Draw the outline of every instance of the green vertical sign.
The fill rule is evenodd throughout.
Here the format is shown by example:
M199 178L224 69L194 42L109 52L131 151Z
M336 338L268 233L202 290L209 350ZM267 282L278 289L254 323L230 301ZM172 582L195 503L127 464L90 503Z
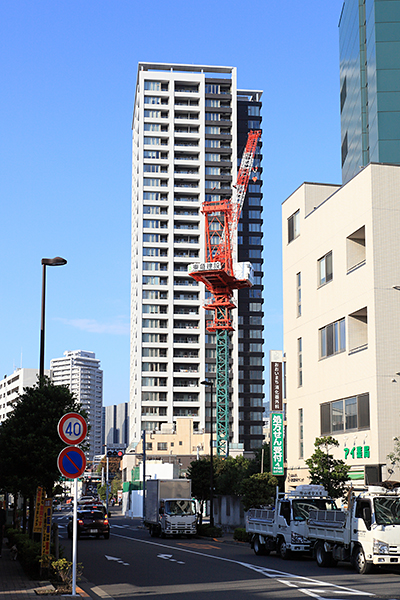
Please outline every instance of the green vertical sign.
M273 412L271 415L271 455L272 475L284 475L284 446L283 423L283 413Z

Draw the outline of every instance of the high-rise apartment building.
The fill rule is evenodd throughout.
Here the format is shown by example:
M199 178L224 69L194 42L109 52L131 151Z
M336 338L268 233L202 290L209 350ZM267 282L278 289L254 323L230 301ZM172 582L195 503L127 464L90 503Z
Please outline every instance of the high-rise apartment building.
M177 417L192 417L194 432L209 431L211 420L210 388L200 385L201 380L215 378L215 335L206 331L206 316L203 307L206 297L205 288L188 275L188 264L204 259L204 219L201 208L203 201L230 197L249 129L260 129L261 91L237 90L236 68L226 67L139 63L133 122L132 228L130 443L139 442L142 429L160 431L172 425ZM243 443L246 451L262 445L263 403L262 251L261 176L249 186L239 230L236 260L253 262L256 270L255 287L240 292L235 318L235 329L231 337L231 444ZM261 155L256 154L256 164L259 176Z
M400 0L345 0L339 23L340 51L340 87L342 162L342 179L344 184L370 162L400 164Z
M52 359L50 363L50 368L54 384L68 386L70 390L86 411L88 416L87 420L90 427L86 440L90 446L87 456L88 460L93 460L95 455L99 455L103 452L102 443L102 406L103 384L103 372L100 368L100 360L95 358L95 353L85 351L77 350L64 352L64 357Z

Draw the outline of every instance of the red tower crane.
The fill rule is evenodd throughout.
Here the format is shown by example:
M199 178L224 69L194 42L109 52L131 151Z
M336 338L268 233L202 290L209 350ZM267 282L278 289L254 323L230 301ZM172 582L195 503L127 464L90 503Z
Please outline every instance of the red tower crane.
M228 332L233 330L231 311L236 306L233 300L234 290L252 286L253 268L249 262L237 263L234 259L234 245L239 221L250 177L252 175L254 158L261 131L257 130L249 132L236 183L233 187L232 198L204 202L201 210L205 217L205 262L189 265L189 274L197 281L203 282L213 298L205 305L205 309L213 312L213 320L207 322L207 331L216 332L216 410L217 454L227 456L229 452L229 341ZM254 179L257 179L254 171Z

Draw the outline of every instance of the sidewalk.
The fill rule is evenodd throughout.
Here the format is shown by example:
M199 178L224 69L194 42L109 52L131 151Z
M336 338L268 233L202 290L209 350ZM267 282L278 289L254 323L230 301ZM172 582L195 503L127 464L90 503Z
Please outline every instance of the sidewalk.
M34 588L40 587L43 582L34 581L26 576L18 560L11 560L10 555L10 551L3 541L2 556L0 560L0 600L28 600L33 599L38 600L39 596L34 592Z
M3 540L2 555L0 559L0 600L38 600L47 596L41 594L37 594L35 590L49 586L48 589L54 587L47 581L38 581L30 579L24 572L18 560L11 560L10 555L10 551L7 547ZM88 595L77 587L77 595L88 597ZM59 595L54 597L63 598L63 596Z

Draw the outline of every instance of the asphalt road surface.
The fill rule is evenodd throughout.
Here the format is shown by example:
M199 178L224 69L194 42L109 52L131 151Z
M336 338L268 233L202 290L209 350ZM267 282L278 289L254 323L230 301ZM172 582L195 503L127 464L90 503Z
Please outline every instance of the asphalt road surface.
M312 597L320 600L381 599L400 600L400 569L382 569L365 576L356 574L348 564L341 562L337 568L319 568L312 559L304 557L299 560L284 561L273 553L269 556L256 556L248 544L229 544L218 540L175 538L159 539L150 537L148 532L140 526L140 521L111 515L111 535L109 540L90 538L78 540L78 561L84 565L83 580L78 583L92 598L134 599L143 597L149 600L247 600L277 599L302 600ZM59 522L60 542L67 558L71 558L71 541L67 539L66 527L68 515L55 513L55 519Z

